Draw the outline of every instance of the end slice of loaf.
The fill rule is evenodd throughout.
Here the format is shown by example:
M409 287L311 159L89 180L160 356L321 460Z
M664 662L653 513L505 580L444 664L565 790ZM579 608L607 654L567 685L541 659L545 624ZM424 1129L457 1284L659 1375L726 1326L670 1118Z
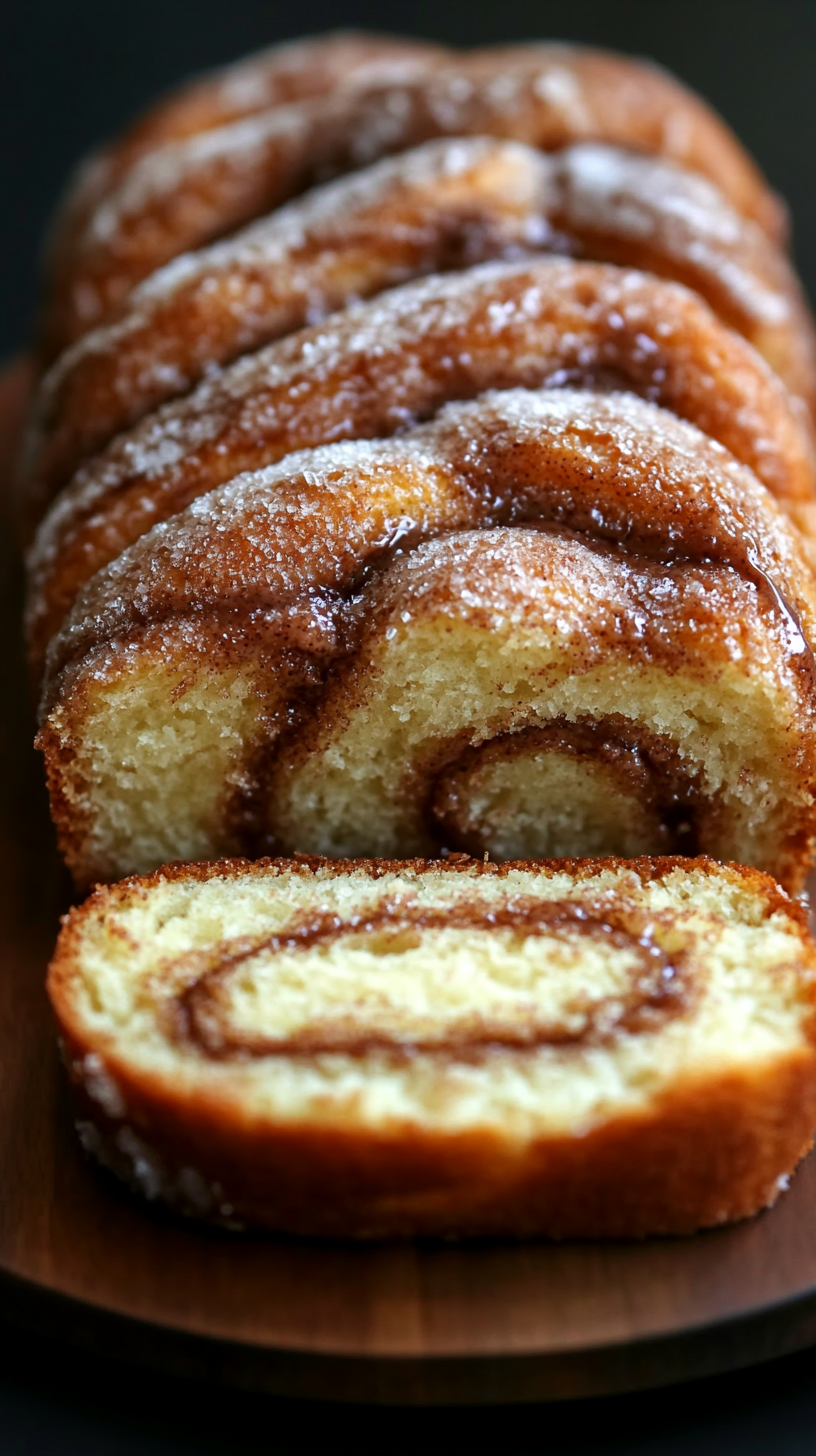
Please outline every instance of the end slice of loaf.
M178 866L98 890L65 920L49 975L49 989L77 1099L79 1133L88 1151L148 1197L219 1223L340 1237L515 1235L594 1238L683 1233L750 1215L774 1201L811 1143L816 1117L816 956L802 908L758 871L698 859L581 860L493 865L460 857L444 862L282 860Z

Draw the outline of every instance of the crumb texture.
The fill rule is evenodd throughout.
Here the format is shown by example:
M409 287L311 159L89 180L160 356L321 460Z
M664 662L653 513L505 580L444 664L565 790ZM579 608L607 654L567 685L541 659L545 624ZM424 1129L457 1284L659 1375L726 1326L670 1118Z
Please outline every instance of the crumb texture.
M798 910L761 874L698 860L569 861L493 866L463 858L438 867L429 862L240 862L169 872L97 892L64 928L48 982L77 1088L88 1147L155 1196L169 1197L188 1212L310 1233L460 1232L631 1233L679 1231L755 1211L807 1147L816 1113L816 1058L813 1039L814 955ZM619 1147L615 1185L631 1171L643 1205L637 1210L608 1183L609 1215L599 1213L609 1149ZM361 1177L339 1200L307 1201L320 1177L345 1178L353 1165ZM179 1193L181 1170L194 1169L206 1208ZM671 1158L692 1171L683 1197L674 1186ZM642 1141L660 1150L648 1171L636 1171ZM800 1100L790 1126L789 1085Z

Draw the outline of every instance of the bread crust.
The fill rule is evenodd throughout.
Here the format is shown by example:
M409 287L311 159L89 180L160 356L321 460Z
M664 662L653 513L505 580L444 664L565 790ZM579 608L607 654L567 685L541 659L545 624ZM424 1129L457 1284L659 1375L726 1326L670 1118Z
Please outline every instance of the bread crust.
M123 1093L136 1134L132 1145L136 1158L155 1159L158 1196L180 1211L226 1225L333 1238L485 1237L626 1238L684 1234L749 1217L777 1201L787 1174L811 1148L816 1114L816 1055L810 1050L758 1070L753 1077L705 1079L663 1099L646 1114L630 1114L589 1133L579 1144L541 1138L521 1152L492 1132L432 1136L410 1127L381 1138L347 1129L247 1123L238 1108L204 1101L183 1107L170 1081L135 1079L112 1057L106 1065ZM106 1117L81 1088L87 1044L64 1039L64 1055L78 1094L77 1115L86 1148L103 1164L144 1192L116 1141L122 1125Z
M676 165L602 144L580 144L549 155L499 138L477 137L429 143L321 188L233 237L158 271L131 295L116 322L90 332L63 354L41 383L30 425L26 473L51 489L67 481L82 462L162 403L188 392L208 372L357 300L423 275L540 250L633 267L685 284L700 294L718 316L757 348L791 391L816 412L816 342L804 296L789 262L756 224L742 218L706 180Z
M42 523L29 558L35 578L70 574L73 591L149 530L239 474L272 464L292 452L333 441L391 436L412 421L431 418L449 401L469 400L491 389L538 388L549 383L632 390L693 423L752 469L806 535L816 515L816 452L803 412L757 353L715 317L702 300L681 285L615 266L549 258L520 263L495 263L406 285L246 356L184 398L167 403L78 470ZM34 514L46 505L45 482L26 486L28 509Z
M65 919L48 982L87 1147L122 1176L133 1175L139 1158L151 1169L140 1185L184 1212L219 1222L330 1237L489 1236L611 1238L684 1233L749 1216L774 1201L811 1143L816 1113L816 1026L814 1022L816 953L807 933L805 913L760 872L699 860L555 861L538 865L484 866L462 856L446 863L408 862L416 872L502 876L519 867L574 875L577 884L597 873L599 866L623 868L648 882L681 867L735 883L762 900L767 916L782 910L801 943L801 977L810 987L801 1043L739 1075L719 1070L683 1081L639 1112L610 1118L581 1137L548 1136L521 1142L497 1130L475 1127L453 1134L406 1123L375 1133L341 1117L319 1125L278 1122L246 1111L239 1098L200 1086L190 1095L169 1076L148 1075L90 1037L71 995L85 921L170 879L261 877L287 871L309 876L326 861L233 861L174 867L97 892ZM93 1093L103 1067L127 1110L126 1118ZM406 866L402 862L361 861L341 866L375 876Z
M472 53L440 65L420 59L420 75L400 82L338 87L328 95L268 109L151 150L135 160L73 229L63 226L54 255L50 337L52 350L111 316L133 287L170 258L224 235L286 201L327 175L335 175L439 136L497 135L525 141L547 152L580 140L603 140L635 150L669 157L710 178L744 216L754 218L777 242L784 233L784 210L732 133L703 102L658 68L626 57L563 44L532 44Z

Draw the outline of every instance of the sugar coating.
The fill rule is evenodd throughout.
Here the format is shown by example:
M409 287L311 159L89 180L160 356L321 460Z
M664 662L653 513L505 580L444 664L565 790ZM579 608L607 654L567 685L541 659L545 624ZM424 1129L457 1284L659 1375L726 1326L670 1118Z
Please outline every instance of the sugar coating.
M488 392L473 403L446 406L435 421L387 441L342 442L295 454L200 497L184 513L159 526L88 585L52 654L52 674L67 660L122 631L128 621L162 617L170 608L216 601L246 556L245 566L270 601L282 590L292 600L304 592L339 587L360 563L347 557L352 520L366 507L361 523L370 554L413 533L465 524L540 517L574 523L607 539L639 543L664 556L716 556L744 569L747 548L763 561L785 593L796 582L790 598L810 622L810 592L802 586L802 565L786 522L751 474L714 441L668 412L628 394L564 390ZM58 503L42 529L29 564L34 581L58 555L58 525L66 506ZM249 578L241 588L249 601Z
M571 47L530 46L475 54L409 81L342 87L329 95L247 115L184 138L172 139L139 157L75 229L63 256L62 307L75 314L70 331L72 337L121 301L134 284L177 254L235 228L329 174L360 167L438 135L504 135L550 151L578 140L600 140L668 156L717 181L738 209L773 230L779 226L778 208L747 157L712 113L664 74L634 62Z
M231 477L300 448L339 438L375 437L394 433L433 413L451 398L472 397L494 387L580 384L633 388L692 420L750 467L791 508L814 501L814 452L809 433L782 385L749 346L717 322L705 305L686 289L632 270L549 258L538 262L486 264L463 273L408 284L241 359L183 399L163 406L80 470L44 524L34 549L35 593L51 570L73 576L72 591L152 526Z
M636 263L693 285L725 321L749 338L794 391L809 400L816 396L816 351L805 305L790 266L757 225L742 218L709 182L675 165L599 144L580 144L547 157L517 143L482 138L434 142L314 191L225 242L175 259L135 289L120 320L87 334L66 352L41 383L27 449L29 474L63 479L81 459L160 402L186 391L207 371L360 297L437 267L451 250L459 263L539 248Z
M35 458L55 429L79 431L79 440L60 470L76 465L78 449L87 454L152 407L192 386L204 372L304 324L314 322L340 306L446 262L448 254L465 263L525 249L549 234L541 212L547 160L518 144L481 138L436 142L317 189L232 238L196 253L181 255L142 283L131 296L123 318L85 335L63 354L41 384L28 450L30 473L44 468ZM95 434L93 414L103 414Z
M411 420L411 404L401 405L400 394L410 396L412 357L427 339L442 348L466 350L469 331L478 329L489 335L496 354L515 345L529 351L515 362L516 373L533 372L533 349L553 377L561 371L624 366L616 357L616 336L634 335L633 364L639 367L641 389L661 400L672 344L683 347L681 323L708 320L699 303L683 289L629 270L548 259L539 263L488 263L464 273L412 283L368 304L358 305L292 339L241 359L211 380L205 380L191 397L159 410L86 471L79 471L73 493L85 493L96 479L109 488L123 479L125 470L150 480L222 430L232 403L244 406L249 430L254 390L258 390L257 423L263 423L277 394L282 395L280 408L291 411L301 392L314 395L343 383L347 409L354 409L354 373L367 357L394 372L397 394L391 415ZM734 365L742 367L736 383L754 396L742 400L738 425L743 436L757 438L753 454L770 459L784 446L768 440L761 449L763 393L773 394L781 415L784 398L752 356L739 350L734 340ZM574 294L572 330L559 340L552 336L548 324L558 316L558 295ZM714 330L709 359L699 361L700 372L717 368L716 345L727 348ZM400 380L399 360L404 360L405 381ZM308 369L308 388L300 376ZM706 342L699 328L701 352ZM585 300L577 292L585 284Z
M383 85L379 80L368 94L326 98L322 103L306 102L286 116L282 107L168 145L141 160L123 182L118 193L104 202L89 222L90 239L109 238L126 217L132 229L135 216L163 194L178 190L181 181L189 184L216 159L227 169L257 166L277 137L295 132L311 142L310 132L324 120L318 108L325 108L335 125L343 117L350 133L344 147L359 165L372 162L385 152L409 145L424 108L438 130L459 135L502 132L516 120L526 129L542 128L545 147L551 132L577 138L598 132L604 97L599 106L597 73L593 89L581 75L582 54L564 47L532 46L518 49L514 66L507 54L495 65L476 55L471 64L472 80L466 60L458 62L448 75L443 68L427 77ZM667 126L661 139L666 153L682 150L681 131ZM658 77L630 63L629 68L648 96ZM678 109L691 98L664 82L664 88ZM619 121L622 130L632 125L631 113L624 112ZM632 85L631 73L623 82Z

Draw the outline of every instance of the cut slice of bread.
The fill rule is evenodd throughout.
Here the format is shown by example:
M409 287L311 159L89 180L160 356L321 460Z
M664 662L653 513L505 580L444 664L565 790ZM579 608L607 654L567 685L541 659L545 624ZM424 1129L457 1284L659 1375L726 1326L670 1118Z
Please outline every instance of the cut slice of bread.
M79 888L182 860L300 850L333 857L431 855L445 848L508 859L582 854L697 853L754 864L797 893L810 868L816 823L816 588L793 529L753 475L693 427L632 394L565 389L500 391L452 406L395 439L334 443L222 486L149 533L89 583L51 646L40 736L60 844ZM493 744L503 761L504 782L470 755ZM601 814L554 812L565 794ZM532 794L538 831L522 829L519 812ZM529 733L559 735L546 754ZM608 743L621 773L609 771Z
M178 866L100 890L67 917L50 971L49 988L77 1098L79 1131L86 1149L148 1197L218 1223L339 1237L474 1236L624 1237L687 1232L747 1216L773 1202L811 1143L816 1117L816 955L802 909L760 872L698 859L577 860L495 865L458 856L446 862L285 860Z

